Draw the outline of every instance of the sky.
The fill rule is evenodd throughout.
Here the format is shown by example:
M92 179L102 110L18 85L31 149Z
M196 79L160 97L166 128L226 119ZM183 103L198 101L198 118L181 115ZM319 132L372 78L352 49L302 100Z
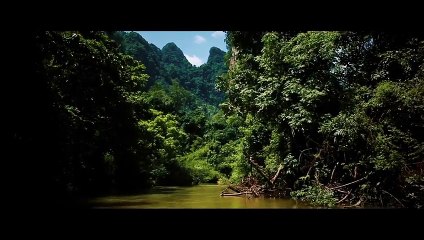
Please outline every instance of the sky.
M226 52L225 33L222 31L136 31L147 41L155 45L159 48L162 49L164 45L170 42L174 42L183 52L187 59L190 63L196 66L200 66L201 64L206 63L209 55L210 48L214 46Z

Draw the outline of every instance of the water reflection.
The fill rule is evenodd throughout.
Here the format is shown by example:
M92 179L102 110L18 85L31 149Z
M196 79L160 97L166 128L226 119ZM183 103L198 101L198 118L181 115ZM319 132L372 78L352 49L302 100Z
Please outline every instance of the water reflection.
M90 201L90 204L95 208L311 208L303 203L288 199L250 198L246 196L228 197L221 197L220 194L222 190L226 188L226 186L218 185L197 185L199 186L187 187L156 187L147 193L138 195L120 196L110 196L97 198Z

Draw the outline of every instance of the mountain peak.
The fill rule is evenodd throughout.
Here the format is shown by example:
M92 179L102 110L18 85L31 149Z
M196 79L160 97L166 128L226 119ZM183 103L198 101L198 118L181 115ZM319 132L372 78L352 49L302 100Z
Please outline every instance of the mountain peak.
M215 53L222 53L220 52L226 53L220 49L221 48L215 47L214 46L210 48L209 52L210 54Z
M166 44L162 49L162 50L167 49L171 49L169 48L174 49L179 49L177 45L173 42L170 42Z
M224 58L225 52L220 49L216 47L211 47L209 51L209 55L207 63L215 62L216 63L224 62Z
M182 65L192 66L188 61L184 55L182 51L174 42L170 42L165 45L162 49L162 60L164 63L177 65L181 66Z

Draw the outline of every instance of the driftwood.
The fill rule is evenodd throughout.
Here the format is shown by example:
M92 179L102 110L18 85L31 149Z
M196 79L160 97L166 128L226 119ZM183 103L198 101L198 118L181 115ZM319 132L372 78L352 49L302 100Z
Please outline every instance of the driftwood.
M228 194L225 192L229 189L230 189L237 193L241 193L240 192L236 187L230 185L228 186L222 191L220 195L223 196L225 195L223 194Z
M258 197L262 194L264 193L264 187L257 184L256 179L250 178L252 177L248 177L244 179L243 179L241 184L238 186L230 185L225 188L221 193L220 195L223 196L237 196L249 194ZM227 192L231 190L235 192Z
M232 190L236 192L236 193L240 193L241 191L234 186L230 185L227 187L227 188Z
M240 192L238 193L221 193L221 196L237 196L241 195L252 194L251 192Z
M343 207L345 208L351 208L358 207L362 202L361 198L358 202L352 205L346 206Z
M244 195L248 194L253 195L256 197L260 197L262 195L268 195L272 192L272 195L276 195L282 194L283 190L275 188L275 184L283 169L283 165L280 164L277 171L271 179L265 172L263 168L256 162L250 157L249 161L253 169L253 166L257 171L266 181L269 186L261 185L257 179L252 177L253 176L248 176L243 179L241 183L235 186L234 185L230 185L221 192L220 196L237 196ZM231 189L234 193L227 192Z
M230 185L228 186L221 192L220 196L236 196L248 194L252 194L251 192L240 190L238 187ZM235 192L236 193L229 193L225 192L229 189ZM253 194L257 195L256 193Z

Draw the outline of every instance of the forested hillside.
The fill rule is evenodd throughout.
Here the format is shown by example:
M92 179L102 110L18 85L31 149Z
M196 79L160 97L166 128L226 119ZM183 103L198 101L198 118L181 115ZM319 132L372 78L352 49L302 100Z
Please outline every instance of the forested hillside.
M142 63L146 68L146 72L149 76L147 87L154 85L160 85L165 87L172 84L174 80L180 85L194 94L207 103L216 106L224 99L223 93L216 90L215 85L216 77L225 72L227 68L224 62L224 56L225 52L215 47L210 48L209 57L207 63L197 67L192 66L188 61L181 50L172 42L168 43L161 50L152 44L149 44L142 36L135 32L114 32L109 35L118 43L120 51L131 56Z
M370 206L423 208L424 201L424 35L414 33L348 32L226 32L227 53L215 47L210 48L208 62L197 68L190 64L179 47L172 40L161 49L148 42L136 32L66 31L39 31L28 40L33 58L30 83L22 93L33 98L16 111L17 119L12 141L16 147L16 157L31 158L29 171L34 178L27 186L51 197L90 196L113 193L132 193L159 185L192 185L200 183L232 184L233 188L248 187L254 196L292 197L319 206Z

